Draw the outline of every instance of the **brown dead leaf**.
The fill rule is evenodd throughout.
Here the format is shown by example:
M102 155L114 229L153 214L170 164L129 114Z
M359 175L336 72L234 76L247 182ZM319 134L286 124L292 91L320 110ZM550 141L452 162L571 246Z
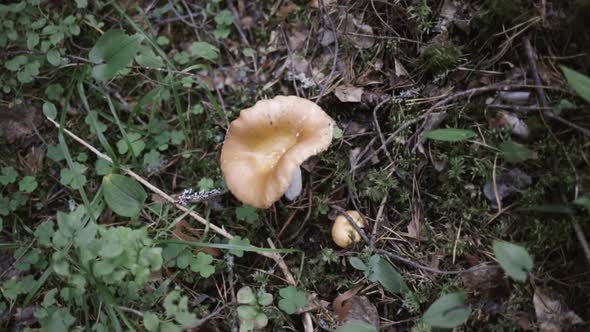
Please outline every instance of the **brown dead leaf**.
M318 39L320 44L325 47L330 45L334 43L335 42L337 37L334 31L322 28L318 31Z
M379 326L379 317L378 312L375 306L367 297L363 296L353 296L347 301L346 305L349 309L346 317L342 322L343 325L354 321L362 321L374 326Z
M26 174L35 174L39 172L43 168L43 164L45 157L46 149L44 149L42 145L38 146L33 146L22 161L26 169Z
M38 109L21 104L12 108L10 111L0 111L0 135L3 135L8 143L10 144L21 141L34 134L33 126L39 126L42 122L42 114Z
M509 128L512 134L518 138L525 140L529 138L530 134L530 131L526 123L522 120L518 118L515 114L509 112L499 111L497 117L489 121L490 128Z
M348 13L342 13L341 16L342 23L338 31L342 31L341 34L344 38L358 48L363 49L371 48L374 45L375 41L373 29L369 24L363 24L362 19L353 16Z
M363 88L352 86L354 85L345 84L347 85L341 85L335 88L334 93L339 100L343 102L360 102L362 97L363 92Z
M197 229L192 227L186 221L182 220L176 224L173 234L178 238L185 241L200 241L201 231ZM215 248L204 247L197 250L218 258L221 254L220 249ZM191 235L187 235L183 230L187 230Z
M491 291L495 289L504 285L503 279L503 275L502 271L499 267L490 265L486 263L481 263L476 267L487 267L487 268L466 273L462 274L461 277L464 286L468 289L472 291L486 292Z
M395 75L398 77L410 76L409 75L407 71L403 65L396 59L394 59L394 65Z
M410 222L407 227L407 236L419 241L425 240L424 239L421 229L421 226L423 218L423 208L419 202L414 201L412 204L412 218Z
M290 50L299 50L303 48L305 44L308 34L308 33L307 29L304 30L294 29L289 33L288 39L289 43Z
M345 321L349 313L352 308L352 303L343 303L356 295L362 287L362 285L360 285L347 291L341 294L335 298L332 305L333 309L337 316L339 321Z
M574 312L566 308L557 297L553 297L543 294L540 289L536 289L533 298L533 302L537 319L539 323L539 330L542 332L553 332L570 331L570 329L573 325L582 324L583 320Z
M283 4L280 8L277 13L278 16L282 18L285 18L295 11L297 11L300 7L290 1L286 2L288 3Z

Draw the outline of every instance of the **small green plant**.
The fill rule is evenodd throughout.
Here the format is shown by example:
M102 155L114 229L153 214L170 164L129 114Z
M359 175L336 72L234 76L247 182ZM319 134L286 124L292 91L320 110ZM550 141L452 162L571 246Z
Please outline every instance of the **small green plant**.
M526 281L527 278L533 267L533 261L527 250L523 247L504 241L494 241L493 246L494 252L499 263L505 273L515 280L522 282Z
M420 33L428 33L432 27L433 23L431 16L432 10L428 4L427 0L415 0L413 4L407 8L407 10L410 20L414 21Z
M236 297L239 304L240 304L237 309L238 318L240 323L240 332L247 332L266 327L268 323L268 318L264 311L264 307L270 306L273 301L273 296L261 289L255 294L253 290L250 287L246 286L238 290Z
M469 317L471 313L471 309L465 304L466 298L466 294L462 293L450 293L442 296L433 303L426 311L423 315L421 320L425 323L432 327L439 328L454 328L464 323Z
M370 170L362 183L360 187L362 195L367 197L375 202L380 202L390 190L397 189L399 185L396 179L390 174L391 172L385 169L379 170Z
M367 264L359 258L355 257L350 257L350 264L356 269L362 271L369 280L373 282L378 282L388 291L395 294L403 294L408 293L409 289L400 273L385 259L379 255L376 254L370 257Z
M427 46L423 51L420 57L420 68L424 73L432 75L439 75L453 68L461 62L462 56L461 49L457 46L450 42L445 43L433 43Z
M306 306L308 302L306 294L304 291L292 286L280 289L279 294L281 298L278 304L279 308L289 315L294 314L297 310Z

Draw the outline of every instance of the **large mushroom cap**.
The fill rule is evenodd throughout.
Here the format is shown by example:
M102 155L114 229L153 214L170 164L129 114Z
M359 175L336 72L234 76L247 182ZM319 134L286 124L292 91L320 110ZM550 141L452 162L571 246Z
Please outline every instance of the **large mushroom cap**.
M318 105L305 99L294 96L278 96L272 99L259 101L253 107L242 110L238 118L230 124L221 153L221 168L228 188L239 200L248 205L259 208L268 208L283 195L289 186L294 174L306 159L327 149L331 143L334 122Z

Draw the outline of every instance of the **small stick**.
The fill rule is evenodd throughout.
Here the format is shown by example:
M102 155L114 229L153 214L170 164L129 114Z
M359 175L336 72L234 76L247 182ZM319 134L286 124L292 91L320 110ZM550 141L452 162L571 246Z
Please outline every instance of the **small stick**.
M380 254L385 255L393 259L404 263L415 268L425 271L433 273L447 275L468 273L495 268L493 265L475 266L468 269L462 270L441 270L422 265L412 261L411 260L397 255L388 251L381 249L377 249L376 253Z
M132 177L152 191L160 196L180 210L189 214L194 219L203 225L210 228L218 234L228 239L233 239L232 235L222 228L211 223L197 213L180 204L172 197L153 185L136 173L125 167L120 168L127 174ZM102 153L85 141L67 129L63 128L63 131L75 140L87 148L100 158L101 158L111 163L113 163L112 159L108 156ZM60 124L48 117L46 118L58 128L61 128Z
M293 276L289 270L288 267L281 256L275 253L276 257L275 261L281 270L286 279L287 283L295 287L297 286L297 283ZM303 313L302 322L304 326L304 332L313 332L313 326L311 316L312 315L308 312ZM268 238L267 241L271 249L276 249L276 248L270 238Z
M524 43L526 54L528 60L531 73L536 86L535 90L539 99L539 102L543 108L549 106L545 93L541 87L541 81L540 76L538 70L537 63L535 59L535 52L529 37L524 37ZM561 117L550 110L546 110L542 113L546 117L552 119L572 128L580 132L586 136L590 136L590 129L584 128Z
M386 201L387 203L388 196L389 195L385 194L380 204L375 221L371 235L371 246L374 246L376 239L377 234L380 223L383 218L382 217L385 205Z

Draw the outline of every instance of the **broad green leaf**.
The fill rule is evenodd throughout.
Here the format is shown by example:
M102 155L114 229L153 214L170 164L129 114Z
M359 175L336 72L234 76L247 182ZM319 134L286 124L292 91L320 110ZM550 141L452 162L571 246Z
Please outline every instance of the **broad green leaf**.
M252 224L258 220L258 215L256 209L256 208L250 206L244 205L241 206L236 208L235 212L236 216L237 219L241 221L245 221L250 224Z
M107 80L113 78L118 72L126 67L130 64L138 50L142 39L141 35L134 35L130 36L121 30L114 29L106 32L100 37L94 46L90 51L89 56L89 60L97 65L92 69L92 76L99 81Z
M159 320L158 316L154 313L150 312L146 312L144 313L143 322L144 326L147 331L152 332L157 332L159 323L160 323Z
M58 50L56 49L52 49L47 52L47 59L50 64L57 67L58 66L60 65L62 61L61 56Z
M334 126L333 131L333 138L335 139L339 139L343 137L343 130L336 126Z
M449 128L439 129L432 130L426 133L425 137L429 139L442 141L453 142L462 141L467 140L476 136L476 134L474 131L465 129Z
M292 286L287 287L282 289L279 292L281 299L278 304L279 308L289 315L295 313L298 309L302 308L307 305L308 301L305 292L297 288Z
M262 306L267 306L273 303L273 298L272 294L267 293L263 293L258 295L258 304Z
M35 237L37 238L40 245L45 246L49 246L51 242L51 238L53 235L55 231L54 230L54 225L53 221L49 220L44 222L38 226L37 227L34 232Z
M454 328L464 323L469 317L471 310L465 303L466 297L465 293L450 293L442 296L431 305L423 315L422 320L433 327L440 328Z
M64 185L68 185L74 189L81 189L85 185L87 178L83 175L87 169L87 167L77 162L73 162L73 169L67 168L62 168L60 172L60 182Z
M57 115L57 110L55 106L52 102L45 102L42 107L43 111L43 114L52 119L55 119Z
M3 167L0 174L0 184L5 185L7 185L15 182L18 176L18 172L11 166L7 166L9 167Z
M240 305L237 309L238 317L242 320L254 320L254 319L258 313L258 312L255 307L247 305Z
M57 84L49 84L45 90L45 95L51 100L57 101L61 98L64 91L63 86L62 88L61 84L57 83Z
M246 286L239 289L236 296L237 302L241 304L255 304L256 302L256 297L253 291L249 286Z
M387 290L392 293L399 293L404 294L408 292L409 290L403 278L397 270L385 259L378 255L373 255L370 259L369 263L370 271L368 279L374 282L379 282Z
M234 238L230 240L229 240L228 244L232 245L243 246L249 246L250 244L250 240L248 239L243 239L239 236L234 236ZM244 251L242 250L236 249L232 249L228 251L231 252L229 253L237 257L243 257Z
M19 182L19 190L23 192L30 193L34 191L37 187L38 185L36 180L35 177L31 176L26 176L20 181Z
M199 190L204 191L209 191L213 189L214 187L214 183L212 179L205 177L203 178L201 178L197 184L199 188Z
M493 246L494 252L497 259L504 272L512 278L518 281L522 282L526 281L527 277L533 266L533 261L527 250L523 247L509 242L501 241L494 241Z
M95 168L97 175L106 175L112 172L112 167L111 163L101 158L97 158L95 165Z
M136 61L140 66L148 68L160 68L164 66L164 62L160 56L156 55L151 46L144 45L140 47L139 54L136 55L135 58Z
M261 329L265 327L268 323L268 318L265 313L259 312L254 319L255 325L254 323L256 329Z
M587 102L590 103L590 77L569 68L565 66L560 66L570 86L575 90L577 94Z
M27 37L27 47L29 50L33 50L34 47L37 46L40 40L38 34L34 32L27 32L26 39Z
M351 266L356 269L362 271L366 271L368 268L364 262L362 260L357 257L351 257L349 260Z
M215 271L215 267L211 264L213 261L213 256L200 252L193 259L191 262L191 271L199 273L201 277L206 278L210 277Z
M516 143L512 141L508 141L501 143L498 147L506 161L514 163L519 163L528 160L534 156L533 152L523 145Z
M147 194L142 186L134 179L127 176L116 174L110 174L103 177L102 186L103 184L103 192L107 205L116 213L125 217L136 217L140 213L147 196Z
M194 42L190 48L190 52L193 57L201 58L212 61L217 59L219 51L219 49L212 45L206 42Z
M127 139L123 138L116 143L117 149L120 154L126 154L129 150L129 144L131 145L132 153L137 156L142 152L145 147L145 142L141 138L141 134L137 133L129 133L126 138Z
M361 321L353 321L339 327L334 331L337 332L378 332L379 330L374 326L365 322Z
M217 24L224 25L231 25L233 22L234 18L232 14L229 10L226 9L221 11L216 15L214 19Z

